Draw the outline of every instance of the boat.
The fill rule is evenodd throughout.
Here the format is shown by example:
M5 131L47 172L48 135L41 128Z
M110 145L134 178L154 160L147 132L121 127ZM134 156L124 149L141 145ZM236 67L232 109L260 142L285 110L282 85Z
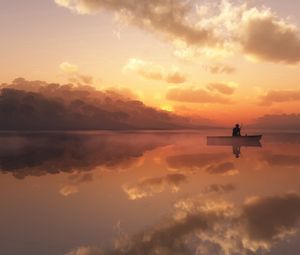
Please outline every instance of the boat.
M252 147L250 146L258 147L256 146L261 146L260 141L262 137L262 135L247 135L245 136L207 136L207 145L230 145L247 146Z

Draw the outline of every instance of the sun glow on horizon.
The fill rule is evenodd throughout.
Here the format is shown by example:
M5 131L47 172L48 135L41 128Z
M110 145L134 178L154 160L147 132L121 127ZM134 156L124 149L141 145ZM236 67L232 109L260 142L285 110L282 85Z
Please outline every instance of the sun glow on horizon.
M174 110L173 106L169 105L164 105L160 106L160 109L170 112L174 112Z

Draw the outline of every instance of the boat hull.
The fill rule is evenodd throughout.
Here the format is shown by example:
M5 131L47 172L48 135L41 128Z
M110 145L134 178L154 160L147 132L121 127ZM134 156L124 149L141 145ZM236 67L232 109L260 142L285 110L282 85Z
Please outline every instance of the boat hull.
M247 146L255 146L253 147L261 146L260 141L262 137L262 135L257 135L253 136L235 136L237 137L231 136L208 136L207 139L207 144L210 145L228 145Z

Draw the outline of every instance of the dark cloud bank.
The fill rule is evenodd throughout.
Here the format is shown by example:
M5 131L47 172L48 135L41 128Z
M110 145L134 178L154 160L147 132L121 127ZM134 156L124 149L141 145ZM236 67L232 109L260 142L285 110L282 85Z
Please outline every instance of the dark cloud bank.
M145 105L140 101L136 99L128 92L113 90L99 91L89 86L81 86L69 84L65 85L56 84L39 81L28 81L22 78L17 78L10 84L2 84L0 98L0 130L99 130L104 129L113 130L136 129L166 129L189 128L197 128L205 126L212 125L210 121L205 119L196 121L164 111L149 107Z
M300 129L300 114L272 114L268 115L265 115L259 118L251 125L248 126L250 127L258 128L273 129Z

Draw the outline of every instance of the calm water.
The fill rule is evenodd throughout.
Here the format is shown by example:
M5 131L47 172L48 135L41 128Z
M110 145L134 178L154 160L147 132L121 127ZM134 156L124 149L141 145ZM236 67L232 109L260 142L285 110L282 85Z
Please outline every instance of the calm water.
M262 147L251 147L233 148L229 146L206 146L206 135L214 133L202 131L198 133L170 132L112 133L34 134L0 134L0 194L1 198L0 211L0 255L115 255L119 254L138 255L198 255L265 254L280 255L299 254L300 246L299 222L300 216L300 134L293 132L285 134L265 133L262 142ZM219 134L224 131L214 131Z

